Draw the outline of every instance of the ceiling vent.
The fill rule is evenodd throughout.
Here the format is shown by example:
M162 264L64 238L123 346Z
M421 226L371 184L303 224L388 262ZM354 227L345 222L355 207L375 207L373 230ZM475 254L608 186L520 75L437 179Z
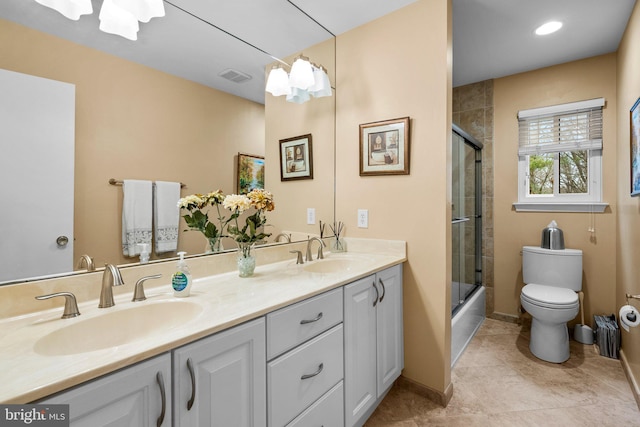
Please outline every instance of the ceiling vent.
M233 82L237 83L241 83L249 80L253 77L245 73L235 70L231 69L227 69L218 75Z

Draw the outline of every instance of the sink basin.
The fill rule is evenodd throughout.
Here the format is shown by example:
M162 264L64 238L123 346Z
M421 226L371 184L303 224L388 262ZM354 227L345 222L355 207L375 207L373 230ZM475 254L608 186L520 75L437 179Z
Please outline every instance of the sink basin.
M315 273L334 273L344 271L348 271L353 265L354 261L345 259L323 259L325 260L313 261L312 263L306 264L303 268L305 271Z
M44 355L56 356L76 354L109 348L131 343L169 329L181 326L186 322L195 318L204 310L198 303L176 300L167 301L141 303L137 306L121 310L107 311L103 314L85 320L81 317L71 320L73 323L51 332L38 340L34 346L35 352Z

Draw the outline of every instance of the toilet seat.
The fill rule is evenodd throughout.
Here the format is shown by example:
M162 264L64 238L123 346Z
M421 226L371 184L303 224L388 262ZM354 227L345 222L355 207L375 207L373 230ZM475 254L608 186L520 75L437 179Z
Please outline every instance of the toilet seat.
M578 303L578 294L570 289L534 284L528 284L523 287L521 294L522 299L534 305L547 308L556 309L565 309L574 308Z

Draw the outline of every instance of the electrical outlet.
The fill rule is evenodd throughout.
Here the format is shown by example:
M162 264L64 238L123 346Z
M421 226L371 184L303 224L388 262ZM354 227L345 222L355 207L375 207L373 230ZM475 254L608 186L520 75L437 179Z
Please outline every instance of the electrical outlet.
M315 208L307 208L307 223L308 225L312 225L316 223L316 215Z
M366 209L358 209L358 220L357 220L359 229L360 228L368 228L368 210Z

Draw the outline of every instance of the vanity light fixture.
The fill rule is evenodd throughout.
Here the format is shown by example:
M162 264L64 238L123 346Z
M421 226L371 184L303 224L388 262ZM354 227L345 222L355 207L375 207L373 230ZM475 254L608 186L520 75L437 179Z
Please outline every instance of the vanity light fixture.
M538 35L547 35L555 32L559 30L563 25L563 23L559 21L550 21L540 26L535 30L535 34Z
M295 60L289 75L280 63L273 67L268 76L265 90L275 96L279 96L286 95L286 101L301 104L307 101L312 97L318 98L328 96L332 96L332 90L329 78L326 71L323 67L309 61L309 59L301 55Z
M101 9L99 16L100 24L99 29L104 32L121 36L130 40L137 40L137 33L139 29L139 22L147 23L152 18L165 16L164 4L163 0L104 0ZM53 9L57 11L66 17L73 20L78 20L81 15L92 14L93 10L91 0L34 0L40 4Z

